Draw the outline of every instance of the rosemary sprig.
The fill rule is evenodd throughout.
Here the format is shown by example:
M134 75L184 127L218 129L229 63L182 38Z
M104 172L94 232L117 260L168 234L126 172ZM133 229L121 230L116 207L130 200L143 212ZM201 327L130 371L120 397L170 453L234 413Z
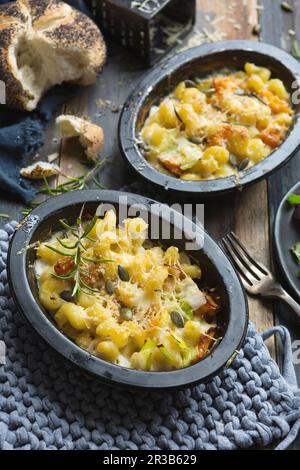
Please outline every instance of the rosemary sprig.
M242 89L238 89L233 93L236 95L240 96L244 96L257 99L259 101L266 106L268 106L268 104L257 94L253 92L248 92Z
M50 196L54 196L75 190L78 190L87 188L89 183L92 182L100 189L105 189L105 187L99 180L96 176L95 173L107 163L109 162L109 156L100 162L88 172L78 177L72 177L65 175L64 176L69 180L55 188L50 187L47 178L44 178L44 186L39 192ZM23 209L21 213L25 218L30 214L34 207L39 206L40 202L32 202L30 206ZM70 227L66 227L64 228L70 229Z
M47 178L44 177L44 187L40 191L40 193L47 194L51 196L54 196L76 190L81 190L87 188L89 183L92 181L95 185L101 189L105 188L102 184L96 177L97 172L102 166L108 162L108 158L105 158L99 162L90 170L84 174L78 177L73 177L67 176L68 181L59 185L55 188L50 187Z
M88 235L94 227L98 219L98 218L95 214L91 221L84 225L82 219L84 208L84 204L77 219L74 227L63 219L59 220L61 226L69 231L76 239L69 245L63 238L55 237L59 244L65 251L47 244L45 245L47 248L64 257L71 258L73 262L70 266L70 270L64 274L53 273L52 277L62 280L68 280L73 282L74 286L73 285L72 297L78 300L80 293L83 292L90 295L94 293L99 293L99 290L88 285L83 276L89 274L89 268L91 265L98 265L102 263L113 262L111 259L97 258L92 258L85 256L86 248L84 242L86 240L95 241Z
M62 256L74 256L69 254L70 253L63 252L60 250L50 245L46 244L45 245L46 247L56 253L61 255Z
M30 207L25 207L21 212L21 214L25 216L26 218L29 215L34 208L40 205L40 202L31 202L29 206Z

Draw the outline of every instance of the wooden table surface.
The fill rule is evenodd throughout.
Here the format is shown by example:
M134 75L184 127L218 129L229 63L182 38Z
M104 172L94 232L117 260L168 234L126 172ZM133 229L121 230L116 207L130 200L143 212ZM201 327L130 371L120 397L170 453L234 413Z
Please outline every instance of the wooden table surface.
M296 155L286 166L268 179L242 191L226 196L222 196L222 200L205 201L205 227L217 240L230 230L234 230L252 251L259 260L276 270L272 245L273 225L277 207L285 192L300 179L300 155ZM106 139L103 155L109 155L113 163L105 167L102 177L104 184L110 188L118 188L137 179L136 175L130 174L127 167L119 153L117 141L117 125L119 114L114 110L115 106L121 107L130 91L146 71L132 56L115 44L109 43L109 51L108 62L101 77L96 85L82 90L61 112L73 113L79 116L87 116L104 128ZM282 10L280 0L198 0L197 38L202 36L198 32L207 32L226 39L257 39L252 33L253 26L259 22L262 26L260 40L290 50L289 30L300 31L300 0L288 0L295 10L291 14ZM255 299L249 299L251 320L255 323L258 330L262 331L275 324L283 324L290 330L294 341L300 338L300 327L289 308L277 302L265 302ZM68 174L80 175L85 170L82 166L78 146L74 141L64 141L56 143L53 139L54 135L54 128L51 124L47 132L46 143L39 153L42 158L58 150L61 168ZM6 201L2 198L0 202L0 211L8 214L14 219L20 220L21 205L11 201ZM271 341L267 345L280 363L280 345ZM300 436L292 448L300 450ZM300 363L296 368L300 383ZM103 100L111 101L103 108ZM0 219L0 227L6 222Z

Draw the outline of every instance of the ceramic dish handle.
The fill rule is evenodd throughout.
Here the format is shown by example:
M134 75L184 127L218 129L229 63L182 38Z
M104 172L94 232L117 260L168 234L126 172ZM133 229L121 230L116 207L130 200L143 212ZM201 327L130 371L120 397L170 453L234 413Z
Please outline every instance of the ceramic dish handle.
M282 291L279 295L278 293L278 298L279 298L288 304L293 310L297 315L300 321L300 306L283 288Z

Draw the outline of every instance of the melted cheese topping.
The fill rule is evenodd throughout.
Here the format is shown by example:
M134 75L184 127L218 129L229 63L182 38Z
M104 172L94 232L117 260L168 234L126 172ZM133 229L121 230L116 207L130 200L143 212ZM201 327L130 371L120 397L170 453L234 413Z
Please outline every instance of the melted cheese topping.
M81 275L84 282L77 296L72 296L74 285L74 248L62 248L62 246L71 247L76 239L71 233L59 233L38 246L35 271L38 282L40 300L44 308L52 315L58 327L81 347L106 360L122 366L151 371L170 370L187 366L205 357L216 339L217 333L216 321L219 307L212 297L200 289L197 282L201 277L201 270L199 266L192 264L186 253L180 253L176 247L170 247L165 250L146 241L147 226L141 218L125 220L122 228L117 226L115 213L109 210L103 219L98 219L88 236L83 242L84 250L82 257L86 259L81 266ZM62 256L65 252L69 256Z
M244 71L218 73L204 79L187 80L178 84L175 90L161 102L159 106L153 106L141 131L140 139L142 143L141 148L148 161L161 172L173 175L184 180L207 180L239 174L267 157L283 142L292 123L294 114L290 101L290 96L281 80L271 78L271 72L266 68L247 63Z

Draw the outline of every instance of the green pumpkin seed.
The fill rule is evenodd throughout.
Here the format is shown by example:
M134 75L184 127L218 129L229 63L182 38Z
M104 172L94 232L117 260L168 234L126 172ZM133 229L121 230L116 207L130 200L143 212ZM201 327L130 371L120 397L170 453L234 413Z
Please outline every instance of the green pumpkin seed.
M180 312L176 311L172 311L170 315L172 321L174 325L180 328L183 328L185 323L184 320L184 319Z
M230 164L234 167L237 167L238 166L238 162L237 158L234 154L230 154L229 160Z
M261 26L260 24L256 24L253 26L252 33L252 34L258 36L260 34L261 30Z
M199 90L203 93L207 95L211 95L216 92L216 89L214 88L207 88L209 89L205 89Z
M292 39L291 54L294 58L299 59L300 59L300 51L298 42L296 38L294 36Z
M64 290L66 291L63 291L59 294L60 298L67 302L72 302L74 301L74 297L72 296L72 292L70 291Z
M125 282L129 282L130 278L129 274L125 267L124 267L120 265L118 267L118 274L120 279Z
M245 170L248 166L250 161L249 158L246 158L242 160L238 166L238 171L242 171Z
M242 89L238 89L234 91L234 94L240 96L245 96L247 93Z
M194 137L192 137L188 139L189 141L190 142L194 144L198 145L202 144L204 139L202 138Z
M128 308L121 308L120 313L120 317L124 320L128 321L132 320L133 316L133 311Z
M287 2L282 2L281 4L281 8L285 11L289 12L293 12L294 10L292 5Z
M189 88L196 87L196 83L194 81L190 80L185 80L184 82L187 88Z
M234 121L223 121L224 124L228 124L236 126L245 127L251 127L251 125L249 124L242 123ZM247 96L249 96L248 94Z
M147 153L149 153L150 149L150 146L146 145L148 144L144 144L140 146L141 151Z
M114 285L112 281L109 279L107 279L105 285L105 289L107 293L107 294L112 295L113 295L115 288L114 290Z

